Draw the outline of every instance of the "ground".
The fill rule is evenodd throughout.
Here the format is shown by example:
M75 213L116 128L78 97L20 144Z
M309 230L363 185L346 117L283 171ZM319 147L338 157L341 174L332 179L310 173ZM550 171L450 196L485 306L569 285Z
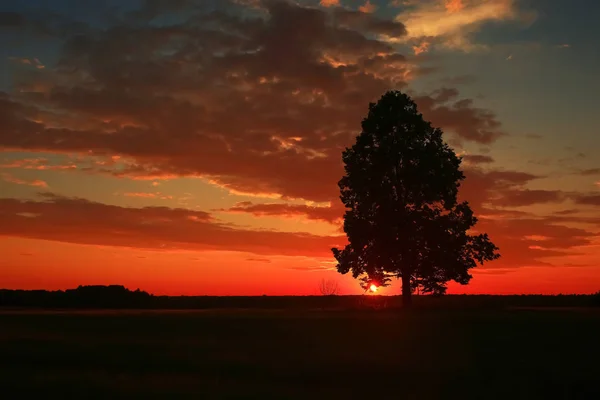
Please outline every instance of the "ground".
M600 375L600 313L597 309L568 308L564 309L380 310L252 310L156 311L0 311L0 391L4 398L87 398L304 399L443 399L577 399L600 398L598 379Z

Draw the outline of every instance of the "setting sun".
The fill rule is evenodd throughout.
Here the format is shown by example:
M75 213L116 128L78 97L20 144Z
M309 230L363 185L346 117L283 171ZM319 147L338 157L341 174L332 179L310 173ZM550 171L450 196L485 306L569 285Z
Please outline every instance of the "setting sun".
M374 293L377 292L378 288L375 284L371 284L370 287L370 291Z

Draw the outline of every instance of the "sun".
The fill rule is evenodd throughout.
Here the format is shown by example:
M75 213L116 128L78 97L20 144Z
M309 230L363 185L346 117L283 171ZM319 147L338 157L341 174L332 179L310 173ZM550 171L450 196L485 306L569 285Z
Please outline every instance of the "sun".
M375 284L371 284L369 289L374 293L377 292L378 288Z

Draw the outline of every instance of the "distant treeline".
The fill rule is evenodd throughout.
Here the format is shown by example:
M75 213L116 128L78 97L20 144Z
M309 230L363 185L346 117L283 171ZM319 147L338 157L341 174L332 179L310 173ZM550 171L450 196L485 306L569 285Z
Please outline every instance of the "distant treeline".
M233 296L216 297L212 296L157 296L138 290L133 291L119 285L109 286L83 286L63 291L27 290L12 290L0 289L0 307L67 309L71 308L88 309L207 309L223 308L252 309L318 309L327 308L344 309L367 308L395 308L401 306L401 298L397 296L258 296L251 297ZM512 295L508 296L486 295L449 295L441 297L425 296L415 296L415 306L442 308L495 308L518 307L600 307L600 292L592 295Z

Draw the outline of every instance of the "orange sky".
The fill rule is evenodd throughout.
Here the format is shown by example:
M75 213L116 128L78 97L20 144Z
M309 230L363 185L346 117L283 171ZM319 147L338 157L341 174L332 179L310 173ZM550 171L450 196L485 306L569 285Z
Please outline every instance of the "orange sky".
M200 7L187 7L186 3L121 1L118 8L56 0L46 14L14 3L0 23L0 72L0 287L62 289L84 284L119 284L160 294L235 295L317 294L321 279L338 280L343 294L362 293L357 281L337 274L330 249L346 240L340 229L342 210L336 183L342 175L341 151L353 142L369 104L390 89L402 89L414 98L425 118L444 130L446 139L462 157L466 178L459 196L469 202L480 219L477 229L488 233L503 257L476 270L470 286L450 285L449 293L588 293L600 290L600 168L595 149L600 149L600 117L586 93L598 92L596 45L565 17L565 5L557 0L523 2L515 0L337 1L307 0L294 3L281 0L199 2ZM399 283L380 293L399 294Z

